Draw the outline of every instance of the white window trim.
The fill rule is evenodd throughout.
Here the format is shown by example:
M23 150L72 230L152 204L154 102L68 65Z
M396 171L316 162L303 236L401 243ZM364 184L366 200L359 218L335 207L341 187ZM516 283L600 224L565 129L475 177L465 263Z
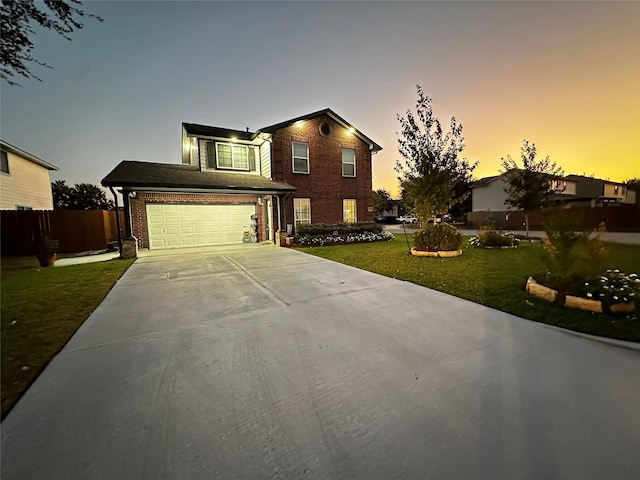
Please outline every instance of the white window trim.
M346 223L355 223L358 221L357 218L357 199L343 199L343 222ZM354 220L351 222L347 221L345 217L345 202L347 202L348 201L352 201L354 206Z
M346 150L354 151L353 152L353 162L345 162L343 156L341 165L342 171L342 175L343 177L352 178L356 177L356 153L355 149L347 148L342 148L342 153ZM345 164L349 165L353 165L353 175L345 175L344 172L344 166Z
M243 172L249 172L250 170L249 154L248 150L250 146L242 144L234 143L219 142L215 142L216 169L221 170L233 170ZM218 145L226 145L231 147L232 165L231 167L221 167L218 162L219 157L218 152ZM247 153L247 168L238 168L234 166L234 147L242 147L246 149Z
M294 198L294 226L298 226L298 219L296 215L296 201L302 200L306 200L308 203L308 207L309 213L308 224L312 224L311 220L312 216L311 211L311 205L310 198Z
M309 147L308 143L302 142L292 142L292 173L309 174L310 172L309 151ZM306 158L305 157L295 156L294 151L294 145L296 144L305 145L307 149L307 154ZM307 164L307 170L305 171L297 171L295 168L295 160L296 158L300 159L306 159Z

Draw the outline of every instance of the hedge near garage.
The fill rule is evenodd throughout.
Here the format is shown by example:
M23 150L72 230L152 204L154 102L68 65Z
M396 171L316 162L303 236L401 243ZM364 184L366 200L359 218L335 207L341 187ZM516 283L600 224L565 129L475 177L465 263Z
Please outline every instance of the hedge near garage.
M354 222L356 223L310 224L297 225L296 229L297 233L294 239L295 244L301 246L318 246L335 245L349 243L361 243L381 241L387 241L393 239L393 234L385 231L382 225L371 222Z

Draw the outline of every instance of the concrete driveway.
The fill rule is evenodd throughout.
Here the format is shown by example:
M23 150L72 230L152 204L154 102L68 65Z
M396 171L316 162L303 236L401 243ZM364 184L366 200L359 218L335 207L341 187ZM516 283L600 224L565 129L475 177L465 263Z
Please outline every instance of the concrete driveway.
M418 286L369 273L297 252L270 246L202 250L139 258L2 423L2 479L260 479L264 478L459 479L634 479L640 477L640 355L637 350L612 346L553 329Z

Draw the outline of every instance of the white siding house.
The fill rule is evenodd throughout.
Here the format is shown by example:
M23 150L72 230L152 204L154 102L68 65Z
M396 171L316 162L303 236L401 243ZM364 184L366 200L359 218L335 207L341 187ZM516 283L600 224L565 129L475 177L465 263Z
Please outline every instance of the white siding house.
M30 210L53 210L53 204L50 175L50 170L58 170L56 167L41 159L20 149L0 140L2 160L2 167L0 175L0 210L7 210L25 209Z
M620 203L635 204L635 192L629 189L622 183L606 181L601 179L576 175L569 175L552 181L550 187L554 194L553 201L566 207L589 204L593 207L605 204ZM505 204L506 199L505 184L505 174L483 178L471 184L472 194L472 212L504 212L512 209Z
M505 184L502 176L486 177L478 181L472 186L472 212L481 211L504 211L509 209L505 204L506 195L504 191Z

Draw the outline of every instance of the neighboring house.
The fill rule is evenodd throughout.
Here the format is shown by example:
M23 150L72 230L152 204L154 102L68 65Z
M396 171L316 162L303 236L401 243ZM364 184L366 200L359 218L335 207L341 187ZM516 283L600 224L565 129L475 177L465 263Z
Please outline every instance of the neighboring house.
M354 222L373 219L372 172L371 157L382 148L329 108L250 132L186 123L182 124L182 165L130 161L123 161L102 180L103 186L121 189L125 205L127 235L133 235L141 248L166 248L238 243L245 241L277 241L276 233L282 231L294 232L296 225L314 223Z
M575 175L568 175L552 182L551 189L557 191L551 199L554 204L569 207L587 206L596 207L619 203L630 204L636 204L636 192L627 188L625 184L590 177ZM511 209L505 203L506 199L505 186L505 174L495 176L485 177L471 184L472 194L472 212L503 212Z
M1 166L0 181L0 210L53 210L53 202L50 175L50 170L58 170L55 166L0 139Z
M400 212L399 202L401 201L396 200L392 200L392 204L389 210L384 210L381 215L377 220L393 219L394 220L400 215L399 210Z

